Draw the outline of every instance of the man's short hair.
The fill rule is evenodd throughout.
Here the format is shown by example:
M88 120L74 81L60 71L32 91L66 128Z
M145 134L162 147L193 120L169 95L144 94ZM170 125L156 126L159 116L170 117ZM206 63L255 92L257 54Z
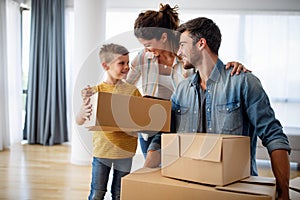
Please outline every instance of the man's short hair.
M188 21L185 23L179 26L180 27L176 30L182 33L186 31L190 32L189 33L189 35L193 40L193 44L197 43L201 38L205 38L208 46L209 46L210 50L217 55L221 44L221 40L222 36L219 27L210 19L204 17L200 17Z

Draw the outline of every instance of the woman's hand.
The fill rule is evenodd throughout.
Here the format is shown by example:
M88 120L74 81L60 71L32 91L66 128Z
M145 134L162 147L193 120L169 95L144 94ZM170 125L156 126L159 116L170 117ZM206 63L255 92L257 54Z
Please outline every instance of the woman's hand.
M242 63L231 61L233 62L228 62L226 65L225 69L227 70L232 67L231 76L240 74L241 71L246 72L252 72L252 71L247 69L246 67L241 64Z

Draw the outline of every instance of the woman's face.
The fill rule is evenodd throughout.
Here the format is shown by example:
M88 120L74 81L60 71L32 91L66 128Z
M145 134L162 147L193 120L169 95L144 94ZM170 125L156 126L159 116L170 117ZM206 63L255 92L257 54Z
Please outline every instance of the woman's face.
M154 38L154 39L149 40L141 38L138 38L138 41L145 47L146 51L151 52L155 55L153 56L159 56L162 52L163 51L168 50L166 49L165 48L165 40L162 39L162 38L158 40Z

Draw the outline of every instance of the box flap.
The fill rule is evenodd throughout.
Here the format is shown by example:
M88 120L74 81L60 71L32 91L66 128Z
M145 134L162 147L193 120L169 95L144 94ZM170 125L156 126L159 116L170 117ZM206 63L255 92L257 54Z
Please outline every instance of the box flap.
M290 188L296 191L300 192L300 177L297 177L291 180L290 181Z
M289 191L290 196L290 200L299 200L300 198L300 192L292 190L291 188Z
M269 185L265 185L248 183L237 182L226 186L216 186L216 189L227 191L243 193L260 195L264 195L268 196L275 197L276 189L274 186Z
M153 168L143 167L144 168L140 168L130 173L139 174L152 173L158 171L159 171L162 169L158 167L157 168Z
M164 168L170 165L171 165L179 159L180 155L179 140L179 136L176 134L162 134L161 141L162 148L162 152L164 156L162 156L162 168Z
M162 147L162 151L167 155L173 155L177 157L181 156L180 155L179 144L179 136L176 134L170 134L166 133L168 134L162 134L161 141Z
M194 159L202 160L215 162L219 162L221 161L222 149L222 136L219 135L221 134L198 134L193 133L189 134L180 134L181 154L181 156L186 157L188 157ZM211 137L206 137L209 135Z
M261 184L270 185L275 185L276 183L276 179L274 177L270 177L254 176L250 176L250 177L240 180L240 182L251 183Z

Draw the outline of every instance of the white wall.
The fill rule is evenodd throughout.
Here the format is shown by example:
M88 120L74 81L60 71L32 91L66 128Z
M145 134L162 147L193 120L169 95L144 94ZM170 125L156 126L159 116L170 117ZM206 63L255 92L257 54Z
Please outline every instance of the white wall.
M228 10L233 11L231 10L244 11L281 11L285 12L290 11L300 12L300 0L253 0L249 1L243 0L209 0L211 1L203 0L169 0L165 1L157 0L146 1L140 0L108 0L107 3L107 7L111 9L112 8L123 8L134 9L138 8L145 9L149 9L153 8L156 9L160 3L168 3L171 5L178 5L182 9L193 9L201 11L202 10Z

